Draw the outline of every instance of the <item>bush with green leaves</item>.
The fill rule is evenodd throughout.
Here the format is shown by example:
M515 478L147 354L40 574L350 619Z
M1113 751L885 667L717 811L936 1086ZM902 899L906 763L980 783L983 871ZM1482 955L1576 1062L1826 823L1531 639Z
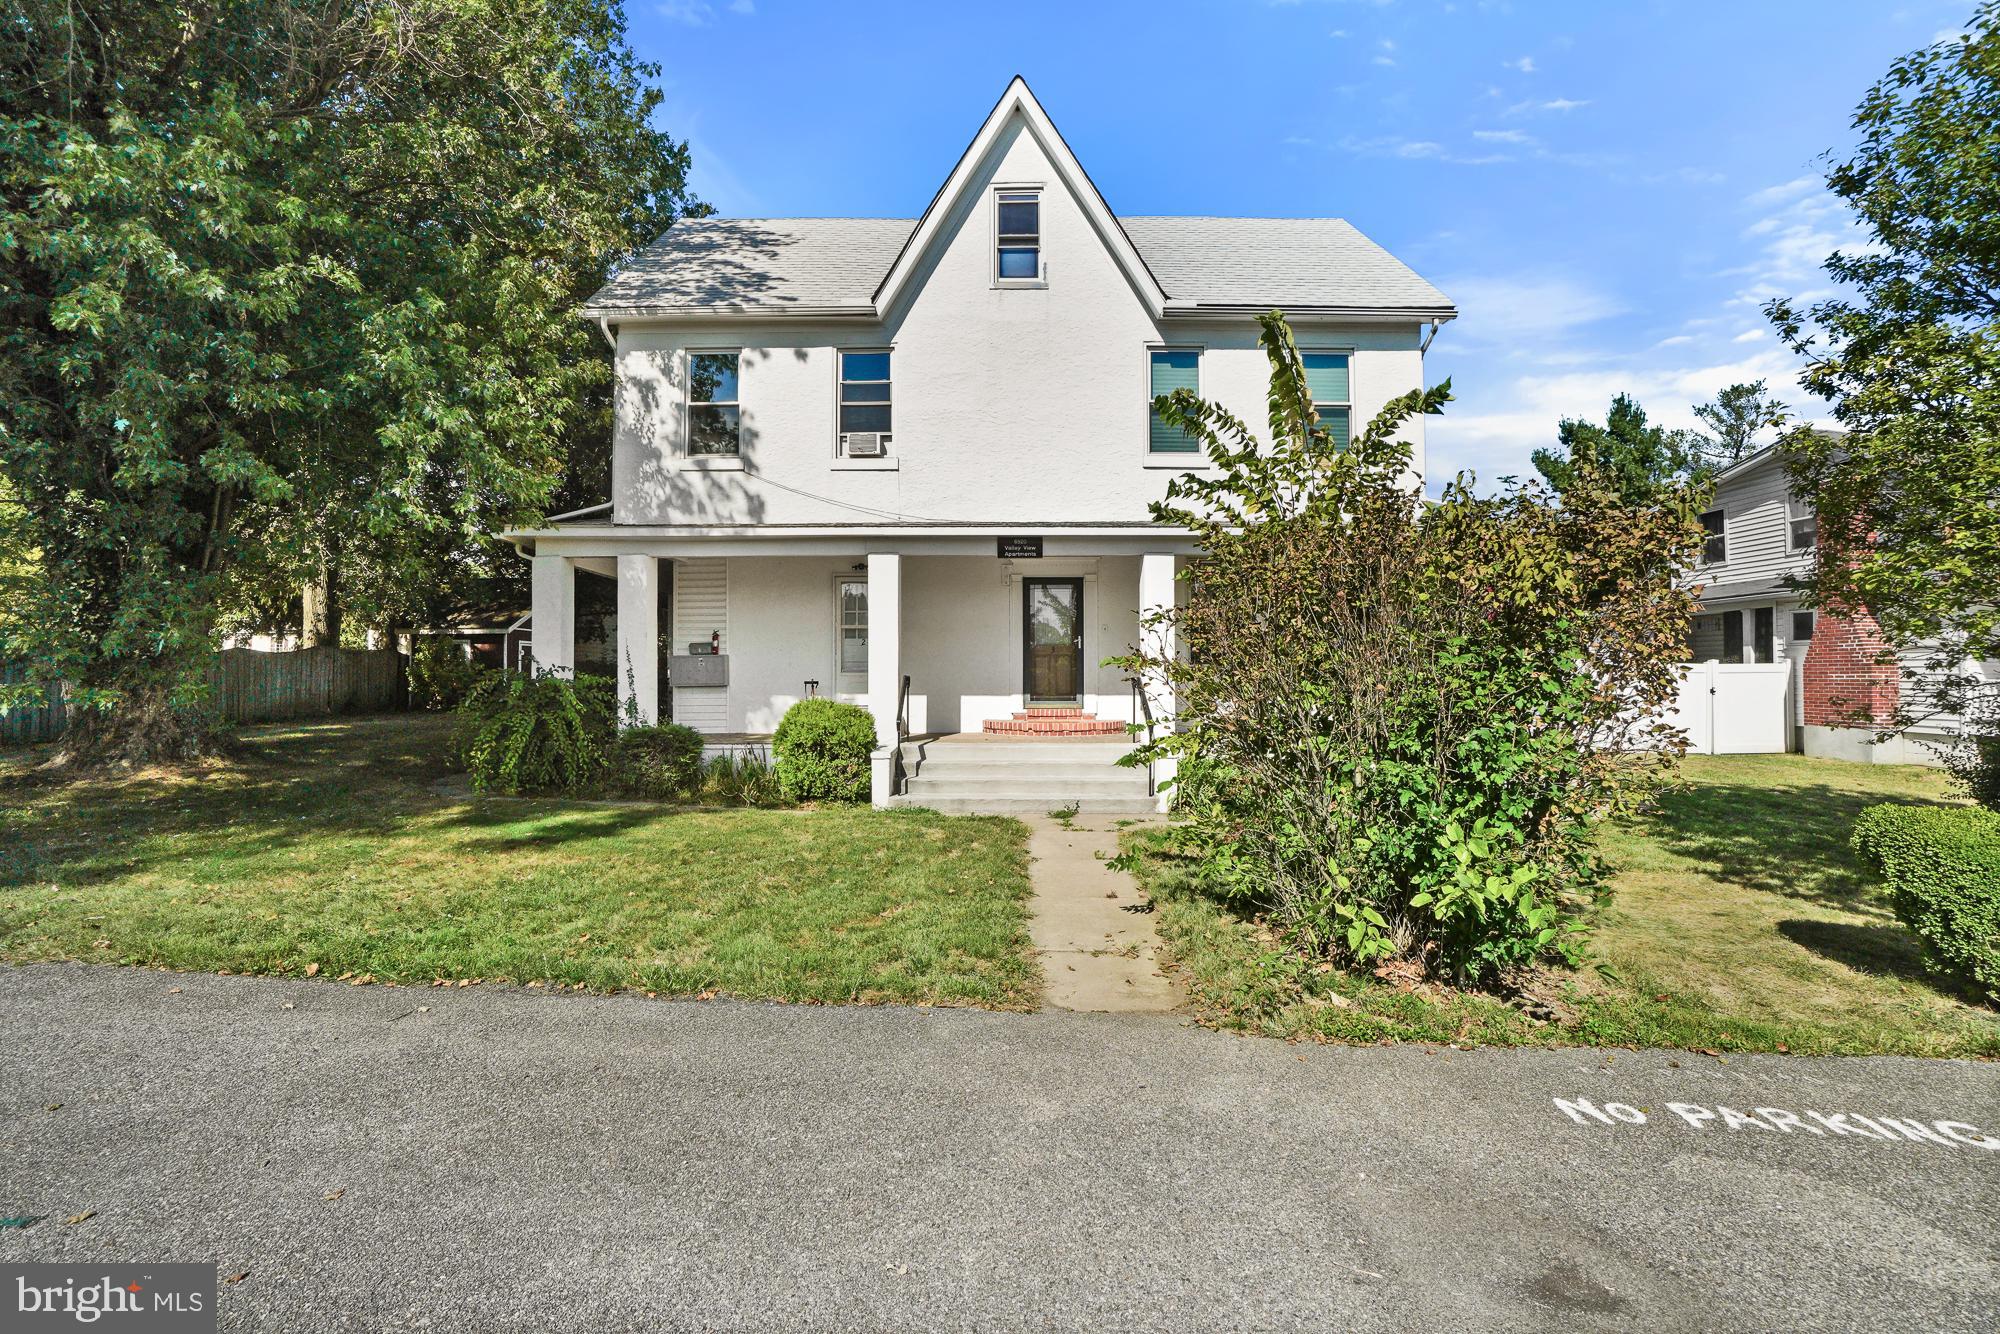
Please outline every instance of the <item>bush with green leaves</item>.
M1604 816L1633 809L1679 752L1680 738L1660 717L1675 695L1692 600L1675 579L1698 541L1694 491L1669 485L1634 497L1586 460L1567 479L1560 505L1543 488L1514 486L1482 496L1462 477L1429 504L1419 496L1404 425L1449 401L1448 385L1403 395L1345 444L1315 415L1303 361L1280 314L1262 320L1271 369L1269 432L1261 439L1226 410L1183 390L1155 401L1163 416L1202 442L1210 468L1175 478L1154 519L1196 533L1203 555L1189 566L1182 605L1147 618L1140 647L1117 664L1173 691L1178 728L1139 748L1139 759L1176 758L1174 839L1206 889L1263 911L1289 943L1307 956L1371 968L1392 964L1460 984L1505 984L1543 959L1576 958L1586 911L1603 892L1589 831Z
M477 791L513 794L575 792L595 785L604 775L614 737L615 703L610 679L590 675L566 676L555 673L491 672L474 686L459 709L458 750Z
M699 798L703 777L702 738L698 732L681 724L629 726L620 731L612 745L609 760L609 777L613 785L626 794L656 800L683 800Z
M1979 991L1989 1002L2000 1002L2000 814L1986 809L1884 804L1865 809L1856 821L1852 844L1881 871L1890 889L1894 911L1922 940L1927 967Z
M413 709L429 711L449 711L457 709L480 680L494 670L471 659L455 640L420 636L414 643L408 666L410 705Z
M797 702L782 717L772 740L779 784L786 798L796 801L864 801L869 798L872 772L871 757L876 745L874 719L866 708L818 696Z

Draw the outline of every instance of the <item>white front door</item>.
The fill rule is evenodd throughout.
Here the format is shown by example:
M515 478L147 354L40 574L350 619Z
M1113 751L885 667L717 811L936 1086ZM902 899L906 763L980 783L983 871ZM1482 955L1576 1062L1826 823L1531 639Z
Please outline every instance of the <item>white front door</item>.
M836 697L844 699L865 700L868 690L868 582L865 576L841 577L837 582Z

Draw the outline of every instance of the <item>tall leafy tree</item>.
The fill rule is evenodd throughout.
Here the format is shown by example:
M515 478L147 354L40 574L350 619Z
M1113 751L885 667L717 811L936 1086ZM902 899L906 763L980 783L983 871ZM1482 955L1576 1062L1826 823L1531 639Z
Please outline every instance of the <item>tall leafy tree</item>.
M1981 4L1963 39L1934 45L1900 59L1860 102L1853 123L1860 141L1852 157L1829 172L1828 186L1850 206L1871 244L1830 256L1824 266L1844 294L1806 307L1779 299L1766 312L1785 342L1809 360L1802 384L1829 402L1845 433L1790 432L1784 441L1790 471L1819 514L1821 550L1811 582L1821 604L1866 607L1898 641L1938 640L1937 668L1949 669L1965 658L2000 658L2000 3ZM1930 678L1940 689L1917 707L1975 708L1966 678L1941 671ZM1983 710L1994 735L2000 738L2000 709L1989 699ZM2000 774L2000 741L1991 761Z
M1694 455L1703 468L1718 469L1739 462L1757 449L1757 437L1764 432L1782 427L1789 418L1789 408L1768 391L1765 380L1734 384L1722 389L1714 400L1694 406L1692 410L1708 429L1689 433L1687 439Z
M1604 426L1583 419L1565 418L1558 424L1557 447L1534 450L1531 457L1536 470L1559 495L1569 491L1587 474L1598 484L1608 479L1625 502L1645 505L1671 490L1694 470L1696 460L1688 434L1649 423L1645 410L1630 395L1620 393L1612 400Z
M608 267L688 207L685 149L651 124L658 97L626 43L622 14L605 0L27 0L0 30L0 477L21 503L0 510L0 547L36 553L36 577L0 648L44 679L65 678L85 714L67 742L82 757L166 758L199 752L211 737L197 682L222 608L277 579L294 589L332 548L364 552L381 588L424 588L446 554L491 528L539 512L558 481L564 440L602 401L609 368L573 310Z

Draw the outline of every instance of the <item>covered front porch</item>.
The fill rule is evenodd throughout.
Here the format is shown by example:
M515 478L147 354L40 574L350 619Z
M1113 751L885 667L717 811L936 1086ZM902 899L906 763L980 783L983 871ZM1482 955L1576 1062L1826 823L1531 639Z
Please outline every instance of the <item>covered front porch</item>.
M532 654L541 669L609 671L630 717L679 722L717 741L767 736L796 701L820 694L863 705L873 714L878 739L872 797L878 806L914 798L905 741L956 734L1045 746L1041 761L1055 761L1054 746L1084 744L1108 766L1130 749L1128 724L1168 725L1174 705L1164 681L1135 682L1126 669L1104 664L1163 632L1142 627L1149 612L1173 604L1179 569L1193 551L1187 535L1146 525L1078 528L685 528L597 524L509 534L533 559ZM612 609L586 622L580 639L578 606L595 601ZM1041 762L1030 766L1053 784L1056 771ZM1165 775L1155 772L1146 788L1149 798Z

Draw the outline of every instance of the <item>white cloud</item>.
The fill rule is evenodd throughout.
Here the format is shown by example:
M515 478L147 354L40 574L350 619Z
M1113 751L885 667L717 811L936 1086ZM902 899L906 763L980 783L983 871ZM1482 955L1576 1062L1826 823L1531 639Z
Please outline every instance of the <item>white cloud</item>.
M1657 349L1691 344L1696 341L1692 335L1684 334L1679 334L1663 338L1652 346Z
M1525 145L1533 144L1537 142L1534 138L1518 130L1507 129L1505 130L1473 130L1472 137L1481 141Z
M1413 140L1392 136L1365 138L1347 136L1334 146L1339 150L1356 156L1416 160L1432 160L1457 165L1489 165L1511 161L1511 157L1505 154L1466 155L1454 152L1439 142L1428 140Z
M1372 58L1371 63L1377 66L1388 67L1395 67L1397 62L1391 56L1378 54Z
M1804 195L1816 192L1822 187L1822 182L1818 176L1805 175L1783 183L1758 190L1745 198L1744 203L1753 208L1769 208L1795 200Z
M1439 283L1465 313L1450 327L1455 339L1486 346L1517 347L1530 344L1549 351L1552 342L1567 333L1622 313L1626 307L1609 293L1601 292L1565 275L1554 274L1545 276L1468 277Z
M692 27L706 26L714 21L715 13L713 6L706 0L662 0L655 7L656 13L666 20Z
M1759 328L1752 328L1735 335L1730 341L1735 344L1742 344L1758 342L1767 337L1766 331Z
M1590 105L1590 101L1586 99L1555 98L1544 100L1531 99L1515 103L1507 108L1505 114L1512 116L1547 112L1551 113L1564 114Z
M1567 369L1568 356L1540 359L1527 373L1481 383L1461 372L1453 380L1461 402L1426 425L1428 470L1433 489L1460 470L1474 470L1488 482L1503 475L1532 476L1531 450L1554 442L1557 425L1564 416L1602 420L1613 396L1629 392L1646 410L1651 421L1675 428L1698 426L1691 406L1709 401L1725 386L1766 378L1778 395L1805 409L1813 402L1795 385L1801 362L1773 345L1742 358L1680 364L1617 364L1621 359L1610 353L1591 369Z
M1523 74L1534 73L1536 68L1533 56L1524 56L1516 60L1503 62L1503 67L1515 70Z

